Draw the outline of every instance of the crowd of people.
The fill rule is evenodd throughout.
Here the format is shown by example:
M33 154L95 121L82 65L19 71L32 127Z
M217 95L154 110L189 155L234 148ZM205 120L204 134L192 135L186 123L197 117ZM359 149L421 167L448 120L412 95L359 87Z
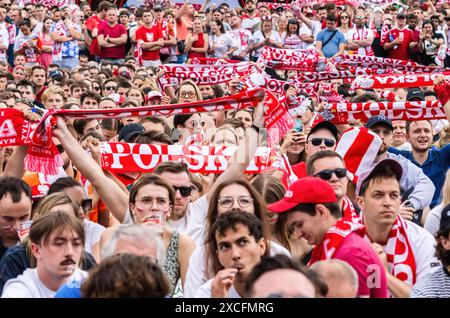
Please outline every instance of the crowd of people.
M51 1L0 0L0 173L0 293L2 298L189 297L201 298L284 297L373 298L450 297L450 71L450 4L445 1L340 1L241 1L238 7L206 1L196 8L187 1L178 5L170 1L67 1L64 6L51 6ZM322 80L310 94L298 87L311 84L294 80L305 73L287 61L262 65L268 49L285 54L309 54L308 67L322 60L328 67L341 58L366 58L393 64L387 75L394 77L417 75L422 67L433 76L426 86L399 85L386 88L352 88L353 76ZM160 149L181 149L187 146L233 149L225 169L215 173L198 172L192 162L162 159L151 171L137 170L123 163L118 171L105 164L107 149L125 149L125 144L149 145ZM222 82L195 72L179 77L176 66L197 70L202 64L257 71L263 78L284 82L283 93L274 95L289 124L278 138L272 135L267 85L264 98L251 98L251 107L226 108L229 100L242 93L252 91L256 76L238 71ZM27 167L31 143L4 146L3 138L16 137L10 134L12 110L20 111L25 121L36 124L52 113L51 140L61 160L55 175ZM322 116L332 103L379 103L418 104L428 102L438 102L441 118L405 120L374 110L366 120L354 119L336 124ZM247 170L259 149L270 148L277 164L252 174ZM370 147L374 155L358 170L348 152ZM343 139L356 130L363 136L342 152ZM131 154L145 166L150 152ZM200 110L199 105L220 105L213 111ZM290 102L300 100L301 106L292 114ZM146 113L154 108L161 112L154 116ZM395 64L416 70L408 73Z

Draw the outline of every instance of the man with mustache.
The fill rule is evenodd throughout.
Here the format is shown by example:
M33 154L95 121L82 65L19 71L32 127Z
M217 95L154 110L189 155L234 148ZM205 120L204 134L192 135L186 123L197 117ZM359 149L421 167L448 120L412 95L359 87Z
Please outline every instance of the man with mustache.
M36 268L30 268L24 271L23 274L14 279L9 280L5 285L3 291L2 298L53 298L60 287L69 282L73 286L78 286L81 280L87 278L87 272L82 271L78 267L84 248L85 236L83 225L81 221L73 215L67 213L62 211L57 211L48 214L37 219L31 226L29 236L32 243L31 250L36 259Z
M392 159L400 163L403 169L403 173L400 181L400 185L403 190L406 191L413 189L408 198L411 207L404 205L400 208L400 214L407 220L415 220L417 223L421 219L414 219L414 212L428 207L432 201L432 195L435 191L435 187L430 179L425 175L423 171L403 156L388 152L387 151L392 143L393 127L392 122L388 117L380 115L370 117L365 126L381 138L382 143L375 161L374 165L385 159Z
M210 248L215 250L213 264L216 274L215 278L208 281L199 288L194 297L197 298L242 298L245 294L245 284L248 276L254 267L261 261L262 257L267 256L269 252L267 248L266 234L262 222L253 214L241 211L224 212L213 225L208 236L208 244Z

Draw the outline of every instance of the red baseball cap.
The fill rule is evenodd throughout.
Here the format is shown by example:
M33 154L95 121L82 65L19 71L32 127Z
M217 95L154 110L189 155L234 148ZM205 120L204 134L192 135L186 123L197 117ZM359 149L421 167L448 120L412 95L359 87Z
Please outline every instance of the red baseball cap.
M286 192L283 199L268 206L269 211L275 213L281 213L289 210L301 203L311 204L328 203L333 203L338 202L333 188L326 181L316 177L304 177L292 184Z

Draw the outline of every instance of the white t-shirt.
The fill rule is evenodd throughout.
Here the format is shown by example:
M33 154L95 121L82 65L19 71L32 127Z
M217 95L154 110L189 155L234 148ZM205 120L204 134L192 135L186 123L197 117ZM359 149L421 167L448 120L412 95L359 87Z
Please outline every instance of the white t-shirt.
M5 285L3 291L2 298L54 298L56 292L49 289L41 282L37 274L36 268L29 268L16 278L8 280ZM66 281L76 282L80 282L88 277L88 273L77 268L74 273Z
M215 34L210 35L209 38L209 46L212 51L213 51L209 56L209 57L216 58L223 58L228 51L232 48L236 47L235 44L229 35L225 33L218 36Z
M374 34L372 30L368 28L365 27L358 29L355 26L346 36L347 42L350 40L366 40L370 38L374 39ZM363 47L359 47L357 51L356 50L354 54L360 55L363 56L373 56L373 51L371 45L370 45Z
M251 39L253 34L249 31L241 28L242 29L233 29L227 32L227 33L233 41L234 43L234 47L235 47L239 48L237 50L233 52L233 55L236 56L240 55L243 51L247 50ZM249 60L249 54L247 54L244 58L244 60Z
M7 30L5 22L4 22L0 24L0 44L2 44L7 48L3 49L0 49L0 60L6 60L6 52L8 48L9 44L9 34Z
M425 230L421 227L411 222L407 221L408 226L407 231L408 238L412 248L416 265L416 282L420 281L424 277L429 273L431 273L438 269L442 266L440 262L435 255L435 239Z
M254 44L258 44L264 41L266 37L264 35L260 29L253 34L252 41ZM278 32L273 30L271 32L270 39L276 43L277 44L282 44L282 41L280 36ZM257 57L261 54L263 47L253 51L253 56Z
M100 239L101 234L102 234L105 229L105 227L97 223L84 219L83 224L85 232L85 239L86 237L85 245L85 251L92 254L92 248Z
M207 269L205 262L205 245L201 244L196 246L190 258L184 286L184 297L189 298L194 296L199 287L210 279L214 277L213 269ZM270 256L274 256L280 254L291 256L289 251L281 245L274 242L270 240Z
M439 204L439 205L433 208L429 213L426 219L424 226L425 230L426 230L434 237L438 230L439 230L442 211L444 207L443 204Z
M211 279L198 288L194 296L192 297L197 298L213 298L211 297L212 283L213 279ZM234 285L233 284L230 288L228 298L241 298L241 297L238 293L234 287Z
M313 35L313 30L308 27L305 23L302 23L302 24L299 31L300 36L302 35L306 35L310 36ZM315 46L314 41L310 43L309 43L302 41L302 44L301 49L308 49ZM313 26L314 28L314 25Z

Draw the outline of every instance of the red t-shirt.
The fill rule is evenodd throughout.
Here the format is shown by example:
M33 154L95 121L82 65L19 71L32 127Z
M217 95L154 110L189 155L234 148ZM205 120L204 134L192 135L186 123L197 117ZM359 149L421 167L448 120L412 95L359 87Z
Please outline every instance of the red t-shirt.
M412 40L412 31L407 28L400 30L396 28L389 30L389 38L391 34L394 39L395 39L403 37L403 42L397 45L397 48L393 48L389 50L388 57L393 59L408 60L410 59L409 49L409 45Z
M156 25L151 26L153 27L147 28L144 25L137 29L136 34L136 41L142 41L146 43L155 42L163 38L162 30ZM160 49L154 50L146 50L142 49L142 59L145 60L152 60L152 61L160 59Z
M116 24L116 25L112 27L107 23L99 23L99 29L98 34L104 36L105 39L108 34L110 38L117 38L123 35L123 34L127 34L127 30L124 26L120 24ZM109 48L102 47L100 53L100 58L117 59L125 59L125 50L126 44L121 45Z
M382 298L388 298L389 296L387 285L387 280L386 271L383 264L369 243L362 238L356 233L352 233L345 238L337 249L333 256L333 259L339 259L346 262L354 268L358 275L358 280L359 286L358 295L359 297Z
M292 169L294 173L299 179L307 176L306 167L306 166L305 162L301 162L292 166ZM287 174L283 174L282 181L283 184L286 189L288 188L287 178Z

